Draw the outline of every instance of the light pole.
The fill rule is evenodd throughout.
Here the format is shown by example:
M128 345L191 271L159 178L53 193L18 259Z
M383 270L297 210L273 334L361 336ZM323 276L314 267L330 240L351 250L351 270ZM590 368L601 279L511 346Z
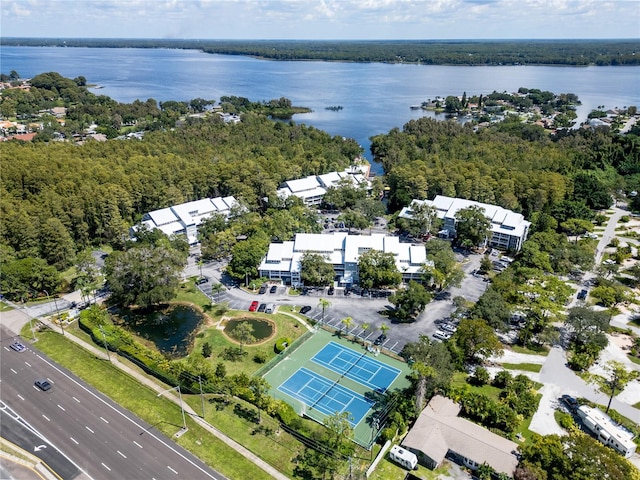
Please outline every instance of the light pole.
M57 317L60 322L60 324L61 330L63 335L65 335L64 329L62 324L62 320L59 317L59 312L56 299L55 297L53 298L56 312L56 319ZM51 299L51 298L48 292L49 291L44 290L43 291L47 296L49 303Z
M181 413L182 413L183 425L182 429L177 434L176 432L176 436L180 436L185 433L188 429L186 425L186 420L183 405L180 386L178 384L178 386L170 388L161 392L156 396L158 397L162 395L162 394L172 390L177 390L179 394Z
M100 325L99 328L101 332L102 333L104 346L106 351L109 362L110 362L110 355L108 347L107 348L106 336L104 331L102 325Z

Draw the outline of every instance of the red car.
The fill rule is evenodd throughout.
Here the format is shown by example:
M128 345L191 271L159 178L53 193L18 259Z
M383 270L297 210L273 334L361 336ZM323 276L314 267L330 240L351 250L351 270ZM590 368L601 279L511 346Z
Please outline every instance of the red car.
M257 310L259 303L258 301L253 301L250 306L249 309L249 311L254 312Z

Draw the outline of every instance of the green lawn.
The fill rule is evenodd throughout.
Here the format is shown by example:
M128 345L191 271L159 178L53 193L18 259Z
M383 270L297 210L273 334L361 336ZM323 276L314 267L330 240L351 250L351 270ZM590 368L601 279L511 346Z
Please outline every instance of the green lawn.
M384 457L380 462L375 470L369 478L371 480L396 480L404 478L407 472L407 470ZM434 470L429 469L419 464L417 470L412 471L412 474L421 479L426 480L436 480L441 475L447 475L449 471L449 467L445 464Z
M516 345L514 345L510 347L514 352L518 353L538 355L543 356L547 356L549 353L549 349L545 348L537 349L532 349L523 347Z
M70 369L78 376L98 389L124 407L128 409L171 438L182 425L182 421L180 408L169 400L157 397L155 392L145 387L106 361L97 358L56 332L45 331L37 334L39 340L35 346L66 368ZM188 432L181 436L176 442L228 477L233 478L270 479L269 475L192 421L187 417ZM192 402L187 394L186 401Z
M510 370L518 370L530 372L536 372L534 373L540 372L542 366L541 364L527 363L521 363L517 364L509 363L502 363L503 368Z
M13 310L13 307L3 302L0 302L0 312L4 312L8 311Z

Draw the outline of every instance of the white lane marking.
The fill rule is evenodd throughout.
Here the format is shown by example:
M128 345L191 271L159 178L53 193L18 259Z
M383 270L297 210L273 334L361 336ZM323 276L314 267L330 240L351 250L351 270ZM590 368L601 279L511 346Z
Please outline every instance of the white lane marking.
M87 426L85 426L86 429L92 433L95 433L92 429Z
M29 363L25 361L24 363L29 367L31 367L31 363L30 365Z
M127 457L127 456L118 450L117 449L117 453L122 456L122 457L126 459Z
M139 443L134 440L133 443L137 446L142 449L143 447L143 446L139 444Z
M24 397L23 397L19 394L16 395L20 398L20 399L24 401L25 400Z
M56 383L48 377L47 376L47 380L52 384Z
M178 474L178 472L170 466L168 466L166 467L174 473L174 474Z
M11 371L15 374L19 373L18 372L12 368L11 367Z
M85 386L45 358L38 354L36 354L39 359L64 376L74 383L80 388L103 404L138 428L146 431L147 429L114 406L103 399L90 390ZM180 457L209 478L217 480L218 478L195 463L174 447L151 432L148 432L148 435L153 438L169 450ZM82 471L86 474L85 471L78 467Z
M101 462L102 466L109 471L111 471L111 468L110 468L105 464Z
M4 349L8 351L10 351L8 347L4 346Z
M59 407L62 411L66 411L65 408L58 404L57 407L58 405L58 409Z
M46 415L42 414L42 417L46 419L47 421L51 421L50 420Z
M69 438L77 445L79 445L79 442L77 441L72 437Z
M74 396L71 397L78 403L81 403L80 400L79 400Z
M101 416L99 418L104 422L108 424L109 423L106 419Z

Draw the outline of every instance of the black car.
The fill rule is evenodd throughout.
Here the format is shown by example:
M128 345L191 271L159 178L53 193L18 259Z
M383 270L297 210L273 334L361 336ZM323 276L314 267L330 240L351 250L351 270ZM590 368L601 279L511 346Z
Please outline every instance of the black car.
M43 391L47 391L51 389L52 387L51 383L48 380L44 379L40 379L35 381L35 386L42 390Z
M300 313L302 314L305 314L311 311L312 307L307 305L308 306L304 306L300 309Z
M263 284L260 288L258 293L261 294L265 294L267 289L267 285L265 284Z
M579 404L577 400L573 397L565 394L566 395L562 395L561 399L562 401L567 407L571 412L575 412L579 406Z
M264 303L262 303L258 306L257 311L260 312L264 312L266 308L266 304Z
M278 288L277 285L273 285L270 289L270 292L271 294L276 293Z
M386 341L387 337L385 334L381 334L375 339L374 344L378 346L383 344Z
M333 295L335 291L335 289L333 285L329 287L328 291L328 295Z
M578 293L577 298L579 300L585 300L588 294L588 290L584 289L583 289Z

